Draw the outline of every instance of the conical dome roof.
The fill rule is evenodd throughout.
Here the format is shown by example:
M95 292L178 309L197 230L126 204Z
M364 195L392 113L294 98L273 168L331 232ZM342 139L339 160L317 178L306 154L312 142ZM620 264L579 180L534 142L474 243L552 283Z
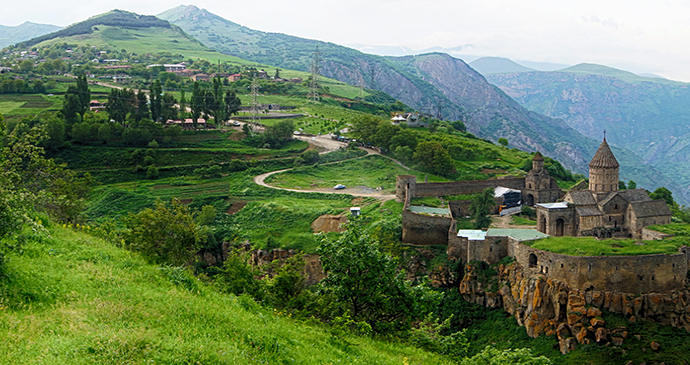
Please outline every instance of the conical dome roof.
M536 152L535 157L534 155L533 161L544 161L544 159L541 153L540 152Z
M605 138L589 164L589 168L618 168L619 164L616 159L609 146Z

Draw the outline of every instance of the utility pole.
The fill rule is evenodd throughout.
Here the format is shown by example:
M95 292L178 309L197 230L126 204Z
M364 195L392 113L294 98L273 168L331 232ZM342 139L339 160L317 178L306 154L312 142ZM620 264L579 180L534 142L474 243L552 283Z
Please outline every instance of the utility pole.
M313 56L311 67L311 73L310 88L308 96L308 100L314 103L318 103L320 95L319 94L319 87L318 83L319 75L319 69L320 57L321 53L319 51L317 45L316 51L312 54Z
M255 73L250 87L251 89L251 101L250 99L251 114L249 124L249 130L252 137L258 128L260 118L259 115L259 109L260 105L258 101L259 92L258 91L260 87L258 83L256 74Z

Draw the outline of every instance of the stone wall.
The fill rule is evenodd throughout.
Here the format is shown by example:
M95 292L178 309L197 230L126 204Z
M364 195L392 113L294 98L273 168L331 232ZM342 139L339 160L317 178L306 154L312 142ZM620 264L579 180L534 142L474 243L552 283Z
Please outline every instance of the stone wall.
M406 209L402 213L402 225L403 233L402 242L407 244L428 245L446 245L448 241L448 232L450 228L452 219L450 217L432 216L413 213Z
M642 240L648 241L651 240L662 240L666 238L672 237L675 235L660 232L646 228L642 228Z
M505 179L498 179L456 182L434 183L416 183L415 190L413 197L422 197L467 194L473 194L478 193L489 187L498 187L500 186L515 189L524 189L524 178L507 178Z
M505 187L519 190L524 189L525 183L525 178L519 178L513 177L485 180L432 183L417 183L414 175L398 175L396 183L396 201L403 202L405 195L405 191L408 187L410 198L419 197L433 197L449 195L470 194L478 193L489 187Z
M515 242L509 245L508 254L516 259L524 270L526 276L536 276L543 275L548 278L562 282L573 288L588 289L621 293L655 293L668 292L684 288L688 269L688 258L684 252L671 255L662 254L654 255L628 256L572 256L553 253L532 248L523 244Z

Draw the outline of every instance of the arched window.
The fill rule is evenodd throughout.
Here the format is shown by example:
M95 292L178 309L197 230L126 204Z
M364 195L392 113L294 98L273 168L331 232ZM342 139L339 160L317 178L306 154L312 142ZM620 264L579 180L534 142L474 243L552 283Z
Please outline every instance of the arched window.
M537 256L533 253L529 255L529 267L532 268L536 268L537 266L537 261L538 263Z

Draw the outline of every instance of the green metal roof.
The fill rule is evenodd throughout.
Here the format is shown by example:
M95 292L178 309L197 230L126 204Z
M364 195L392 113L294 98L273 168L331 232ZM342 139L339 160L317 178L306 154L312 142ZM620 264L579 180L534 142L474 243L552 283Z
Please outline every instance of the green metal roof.
M549 237L549 236L536 230L532 229L500 229L490 228L487 232L487 236L506 237L510 237L516 240L521 241L526 241L540 239Z
M422 206L410 206L410 211L414 213L420 213L437 215L450 216L450 212L448 208L437 208Z

